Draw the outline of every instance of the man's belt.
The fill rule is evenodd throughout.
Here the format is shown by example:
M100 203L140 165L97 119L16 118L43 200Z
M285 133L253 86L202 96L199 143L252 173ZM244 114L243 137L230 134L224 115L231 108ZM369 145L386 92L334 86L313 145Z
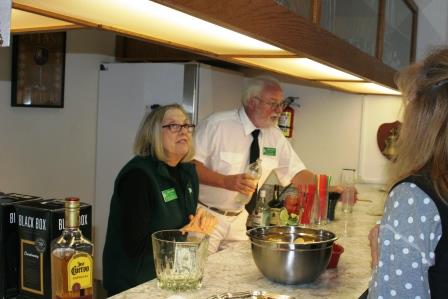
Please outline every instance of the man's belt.
M236 216L240 214L244 209L241 210L237 212L231 211L226 211L213 207L211 207L205 204L200 201L199 202L200 204L213 211L226 216Z

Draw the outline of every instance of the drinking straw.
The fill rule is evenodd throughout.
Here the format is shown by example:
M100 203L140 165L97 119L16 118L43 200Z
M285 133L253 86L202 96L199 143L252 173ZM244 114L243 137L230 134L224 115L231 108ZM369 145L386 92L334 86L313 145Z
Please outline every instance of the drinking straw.
M330 193L329 189L331 181L331 176L327 176L328 180L327 178L327 217L328 219L329 209L329 191Z
M319 197L320 201L319 212L318 222L326 221L327 215L327 195L328 177L325 175L318 175Z

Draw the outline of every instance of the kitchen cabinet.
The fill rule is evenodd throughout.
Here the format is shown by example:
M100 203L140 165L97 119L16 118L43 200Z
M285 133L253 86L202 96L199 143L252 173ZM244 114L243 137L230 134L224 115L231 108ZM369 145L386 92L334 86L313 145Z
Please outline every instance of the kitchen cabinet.
M408 65L410 61L414 60L414 48L413 36L414 14L410 7L403 1L387 0L386 3L384 29L384 43L382 55L382 61L386 64L398 70Z
M322 0L320 24L323 28L333 33L371 56L375 55L377 39L377 29L379 10L379 0L367 0L345 1Z
M313 6L312 0L275 0L275 2L287 8L291 11L300 16L304 17L308 19L312 19L312 16Z
M387 65L397 70L401 69L415 60L415 41L417 21L417 7L413 0L276 0L275 2L285 7L290 11L300 16L310 19L326 30Z

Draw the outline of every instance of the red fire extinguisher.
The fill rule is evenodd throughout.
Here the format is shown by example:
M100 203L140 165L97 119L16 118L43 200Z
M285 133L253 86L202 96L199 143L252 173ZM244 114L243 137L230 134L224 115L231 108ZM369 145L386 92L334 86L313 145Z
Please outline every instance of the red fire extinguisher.
M294 115L294 110L291 106L291 104L297 97L287 97L285 101L287 106L284 109L281 114L278 121L278 125L279 127L282 131L285 137L290 138L291 138L293 133Z

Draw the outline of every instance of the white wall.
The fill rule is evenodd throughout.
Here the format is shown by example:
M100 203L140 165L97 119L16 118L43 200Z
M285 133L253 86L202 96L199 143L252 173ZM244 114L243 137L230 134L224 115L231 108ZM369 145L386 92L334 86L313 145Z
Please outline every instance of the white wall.
M67 53L66 58L64 108L34 108L10 107L10 92L11 48L0 48L0 190L7 192L14 192L32 194L49 197L79 196L82 201L92 203L94 198L94 187L97 105L97 87L99 67L100 62L114 60L115 39L113 34L91 30L78 30L67 32Z
M308 169L316 173L331 175L334 181L338 176L339 172L342 168L358 168L358 157L360 136L362 103L362 96L334 91L325 89L306 87L298 85L286 84L284 87L285 96L299 96L300 107L295 112L295 117L292 144Z
M358 173L362 181L369 183L385 183L387 179L389 166L391 162L384 157L380 151L377 140L377 133L381 124L386 123L391 123L397 120L402 121L402 101L400 97L390 96L385 97L375 96L365 96L363 102L363 113L361 129L360 151Z
M215 111L222 111L234 109L240 105L244 82L243 75L238 72L215 67L203 64L201 63L199 81L199 98L201 99L198 104L198 120L204 119L211 113ZM210 99L207 101L202 101L202 99Z

